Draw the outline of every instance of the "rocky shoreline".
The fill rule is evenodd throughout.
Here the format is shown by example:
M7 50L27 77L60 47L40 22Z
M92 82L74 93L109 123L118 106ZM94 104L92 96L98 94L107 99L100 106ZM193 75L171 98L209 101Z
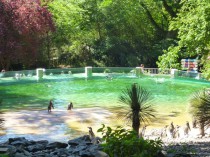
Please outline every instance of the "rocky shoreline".
M24 137L10 138L5 142L0 144L0 156L6 154L10 157L109 157L106 153L102 151L102 147L98 144L93 144L90 139L88 134L74 139L67 142L50 142L46 140L35 141L33 140L28 140ZM156 157L210 157L210 138L204 137L205 138L196 139L186 142L181 141L177 139L165 140L163 139L164 144L163 149Z
M0 144L0 156L3 155L7 155L10 157L108 157L108 155L102 151L102 147L98 144L92 144L88 135L84 135L84 136L71 140L70 140L66 143L58 142L54 142L50 143L50 142L46 140L36 141L32 140L28 140L24 137L13 138L9 138L5 143Z
M82 136L71 140L65 141L65 139L59 142L57 141L40 140L34 141L36 140L30 140L24 137L20 137L10 138L6 141L4 143L0 143L0 157L5 154L10 157L109 157L105 152L104 153L100 144L92 143L90 139L89 135L84 135ZM161 129L161 128L146 130L143 136L146 139L155 139L160 138L163 142L163 150L157 154L158 155L154 157L210 157L210 128L205 129L206 135L203 137L199 137L199 128L191 128L187 135L182 134L182 130L180 126L179 132L179 136L172 137L168 131Z

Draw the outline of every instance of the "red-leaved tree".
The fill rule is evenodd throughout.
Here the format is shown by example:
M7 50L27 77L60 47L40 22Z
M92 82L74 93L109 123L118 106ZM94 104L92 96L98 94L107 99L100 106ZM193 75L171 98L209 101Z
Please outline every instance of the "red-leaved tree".
M46 7L42 6L40 0L0 0L0 63L2 68L9 69L11 63L18 63L20 62L29 65L34 63L39 52L40 42L40 38L44 37L47 33L54 30L54 25L52 20L52 16Z

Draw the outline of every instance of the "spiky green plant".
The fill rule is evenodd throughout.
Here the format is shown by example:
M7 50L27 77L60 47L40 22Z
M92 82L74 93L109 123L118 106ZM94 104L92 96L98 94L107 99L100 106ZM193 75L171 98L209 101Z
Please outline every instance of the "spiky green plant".
M198 121L200 130L200 135L203 136L205 135L205 126L210 124L210 90L204 89L200 91L194 93L190 100L190 112L192 115L192 117Z
M156 112L151 104L151 95L149 91L142 87L137 84L133 84L129 87L128 87L124 90L122 92L119 98L119 101L124 104L126 104L130 106L130 109L125 116L125 118L132 121L132 127L139 135L139 129L142 121L143 123L148 122L153 118L155 118L155 112Z

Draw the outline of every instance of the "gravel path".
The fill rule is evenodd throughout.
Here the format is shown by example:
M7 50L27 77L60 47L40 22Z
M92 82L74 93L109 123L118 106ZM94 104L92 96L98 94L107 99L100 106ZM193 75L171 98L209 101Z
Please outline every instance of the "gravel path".
M210 144L210 139L208 139L209 141L197 142L180 143L175 142L167 143L166 143L164 147L164 151L167 152L168 155L166 156L171 157L175 155L173 154L180 154L181 157L181 154L185 155L187 154L191 156L192 157L210 157Z
M167 153L167 157L210 157L210 128L206 129L205 132L206 133L205 137L200 137L198 128L192 129L192 127L187 136L183 134L179 137L175 137L173 138L166 132L165 136L164 136L161 138L164 144L164 150L163 152ZM154 129L147 131L146 135L145 133L145 138L152 139L160 138L161 136L162 129L161 128L159 129Z

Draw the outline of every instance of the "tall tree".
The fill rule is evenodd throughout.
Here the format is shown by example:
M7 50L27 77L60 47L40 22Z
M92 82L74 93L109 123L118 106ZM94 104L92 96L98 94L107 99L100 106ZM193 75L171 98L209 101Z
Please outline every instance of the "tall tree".
M98 15L97 10L98 9L97 4L98 0L97 1L93 0L89 1L78 1L74 0L70 1L62 0L55 0L49 4L49 8L53 15L55 21L57 30L52 37L54 45L58 52L58 56L62 62L76 66L84 66L93 59L91 58L92 54L92 48L94 41L98 39L101 34L100 29L95 29L100 26L95 24L96 19L94 18Z
M141 63L145 63L148 66L154 66L159 54L162 53L163 45L167 46L166 42L160 42L161 51L157 51L157 47L160 34L159 35L145 12L145 10L139 2L140 1L120 0L90 0L78 1L74 0L70 1L64 0L54 0L50 5L50 9L56 22L57 31L54 37L54 43L59 52L59 57L63 60L69 57L69 63L71 64L83 66L89 64L103 66L136 66ZM166 20L163 15L163 11L157 2L155 3L150 0L146 0L145 3L155 21L162 29L167 30ZM153 7L149 8L151 3Z
M162 68L179 68L179 64L176 64L181 61L179 60L182 58L188 57L197 58L201 59L204 67L203 72L210 73L209 68L209 62L207 61L209 53L210 48L209 46L210 36L209 32L210 28L210 5L208 0L197 1L193 0L181 0L181 7L177 16L178 17L173 18L173 19L170 24L170 29L173 30L177 30L178 32L178 39L177 43L176 43L170 47L168 49L159 59L158 65ZM209 76L208 74L205 76Z
M0 63L2 68L9 69L11 62L14 63L22 62L27 65L29 65L35 62L38 51L40 44L39 39L49 31L54 31L54 26L51 15L46 7L42 6L40 0L0 0Z

